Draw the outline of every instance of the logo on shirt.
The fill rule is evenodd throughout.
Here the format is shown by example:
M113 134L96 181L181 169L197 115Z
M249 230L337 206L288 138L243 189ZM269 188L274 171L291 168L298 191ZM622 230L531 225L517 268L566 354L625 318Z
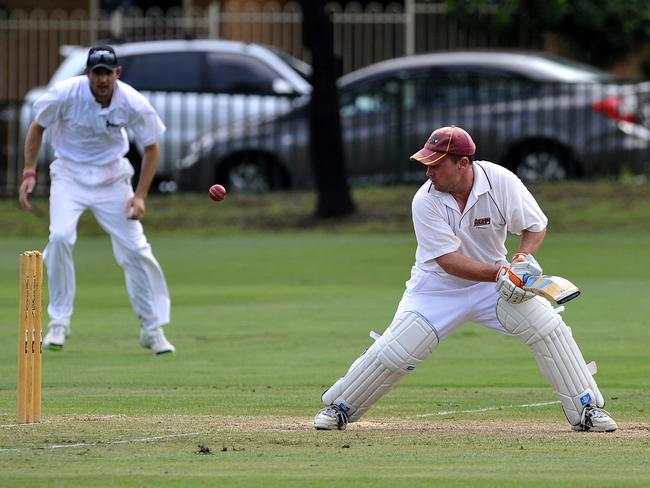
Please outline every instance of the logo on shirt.
M488 225L491 223L491 218L489 217L485 218L480 218L474 219L474 227L478 227Z
M118 124L114 124L112 123L108 120L106 120L106 127L109 128L114 127L118 128L121 126Z

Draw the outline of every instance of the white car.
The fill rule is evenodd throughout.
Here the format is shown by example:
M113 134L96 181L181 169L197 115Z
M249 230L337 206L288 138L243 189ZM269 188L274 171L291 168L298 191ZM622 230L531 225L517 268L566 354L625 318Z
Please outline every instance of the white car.
M161 140L161 162L157 177L159 191L174 191L174 182L169 180L173 162L186 153L190 143L202 134L228 123L253 116L282 113L290 108L296 100L308 95L312 90L309 82L310 66L277 49L249 43L220 40L174 40L112 44L123 69L121 79L143 93L157 110L167 128ZM46 87L35 88L28 92L21 110L21 129L23 138L33 118L33 103L52 84L71 77L83 74L89 47L67 46L61 49L65 59ZM47 136L38 164L48 164L54 157ZM139 166L142 148L132 146L128 157L135 166Z

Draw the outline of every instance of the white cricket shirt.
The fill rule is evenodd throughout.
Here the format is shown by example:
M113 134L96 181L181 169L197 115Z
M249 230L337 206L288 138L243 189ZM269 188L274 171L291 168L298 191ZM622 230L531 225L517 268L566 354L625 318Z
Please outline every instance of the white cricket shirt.
M417 240L416 261L415 266L436 276L451 286L472 286L475 282L449 275L436 263L435 258L456 251L484 263L499 264L506 262L505 240L508 232L518 235L524 230L539 232L546 227L548 220L532 195L515 174L503 167L487 161L476 161L472 164L474 171L474 183L464 211L460 212L458 205L451 194L437 191L429 180L423 184L414 196L412 204L412 217Z
M129 128L138 143L144 146L152 145L166 129L154 109L144 96L129 85L117 80L110 105L103 109L91 93L89 79L85 75L68 79L57 83L35 102L36 122L49 130L49 137L54 148L56 157L74 163L98 166L114 163L128 153L129 143L125 128Z

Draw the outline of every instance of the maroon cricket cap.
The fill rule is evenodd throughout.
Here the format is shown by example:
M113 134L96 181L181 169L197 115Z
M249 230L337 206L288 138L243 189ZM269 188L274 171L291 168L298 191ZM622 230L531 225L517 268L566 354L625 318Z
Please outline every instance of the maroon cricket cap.
M438 164L448 154L460 156L473 156L476 150L476 146L470 135L464 129L454 126L450 126L437 129L433 132L426 142L423 148L411 156L410 158L429 166Z

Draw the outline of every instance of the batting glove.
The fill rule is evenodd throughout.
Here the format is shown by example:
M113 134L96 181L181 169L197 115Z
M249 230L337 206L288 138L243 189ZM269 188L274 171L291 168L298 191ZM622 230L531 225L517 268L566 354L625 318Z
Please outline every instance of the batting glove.
M531 292L525 290L521 287L524 283L523 279L513 272L511 266L507 265L503 265L499 270L496 277L496 289L500 296L509 303L514 304L520 303L536 296Z
M523 279L524 275L537 276L542 275L542 269L540 265L536 260L532 254L516 253L513 257L513 259L510 264L511 271L521 278Z

